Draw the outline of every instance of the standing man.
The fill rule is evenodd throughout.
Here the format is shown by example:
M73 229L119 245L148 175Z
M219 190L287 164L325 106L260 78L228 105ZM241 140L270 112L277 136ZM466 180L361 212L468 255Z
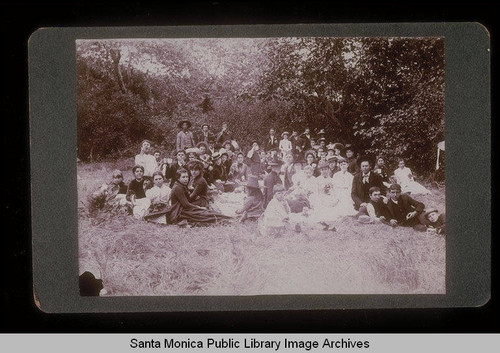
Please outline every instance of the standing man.
M177 151L184 150L188 148L191 148L196 146L195 137L194 139L193 133L189 130L192 125L191 122L187 120L183 120L178 123L178 127L182 129L181 130L177 135L176 143L176 147Z
M367 156L363 156L358 159L358 162L360 165L361 172L354 176L352 185L351 196L355 204L355 209L359 210L362 205L366 207L370 200L369 191L371 187L375 186L379 188L382 194L385 192L385 187L379 175L371 172L371 161Z
M278 148L279 141L277 137L275 135L275 129L273 128L272 127L269 131L269 135L266 142L265 147L266 151L268 151L272 149Z
M302 145L301 147L302 151L306 151L310 149L311 149L311 138L310 129L307 127L304 132L305 133L302 133L300 137L301 137L302 141Z
M147 177L151 177L154 172L158 169L158 165L157 161L154 156L150 154L151 146L151 142L148 140L143 140L141 144L141 150L139 154L135 156L135 165L142 166L143 168L143 174Z
M220 148L223 147L223 143L226 141L230 140L230 142L233 138L232 137L232 133L228 130L228 126L227 122L223 122L221 131L217 134L215 142L216 142L216 148Z
M209 124L205 123L202 125L202 129L198 136L198 142L205 142L208 146L209 141L212 140L213 140L213 135L209 130Z

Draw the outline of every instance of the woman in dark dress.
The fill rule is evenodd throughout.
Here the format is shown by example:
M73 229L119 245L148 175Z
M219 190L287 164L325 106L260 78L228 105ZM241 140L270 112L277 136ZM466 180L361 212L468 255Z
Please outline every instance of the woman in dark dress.
M179 169L176 173L174 186L171 193L171 208L167 214L168 223L176 224L180 222L205 223L211 223L219 221L223 219L227 219L232 217L227 216L194 204L189 201L190 194L187 187L189 180L189 175L187 170L183 169Z
M208 208L210 200L208 196L208 184L206 180L203 175L204 167L203 163L200 161L191 161L186 165L191 173L193 190L189 196L189 200L192 204L203 207Z

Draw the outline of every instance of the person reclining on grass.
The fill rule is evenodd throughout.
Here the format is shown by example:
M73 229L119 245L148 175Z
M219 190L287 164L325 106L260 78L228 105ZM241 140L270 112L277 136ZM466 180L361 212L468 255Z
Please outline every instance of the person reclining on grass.
M421 231L426 231L426 226L421 224L418 216L423 212L425 205L420 202L415 200L406 194L401 194L401 186L398 184L392 184L389 189L389 198L387 205L389 220L389 224L394 227L399 226L412 227L416 230Z
M363 223L367 223L380 222L385 224L389 224L387 220L389 216L386 204L381 196L380 188L374 186L369 189L370 201L363 206L360 207L358 214L358 218L359 222Z
M122 206L127 205L126 195L127 191L127 187L123 181L123 173L117 169L112 172L112 180L108 184L104 183L100 189L91 194L88 198L88 208L91 213L104 209L104 211L107 207Z
M439 234L445 236L445 214L443 213L439 214L438 209L431 209L424 212L420 215L420 222L427 227L426 231L429 233Z

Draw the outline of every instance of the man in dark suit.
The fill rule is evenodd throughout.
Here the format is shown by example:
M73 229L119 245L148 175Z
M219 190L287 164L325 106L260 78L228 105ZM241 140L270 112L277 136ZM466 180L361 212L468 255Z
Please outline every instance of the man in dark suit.
M186 168L185 163L186 165L186 155L184 151L183 150L179 150L176 154L176 159L177 159L174 164L167 163L162 170L164 173L166 179L170 179L170 185L169 183L170 188L172 188L175 182L175 177L177 170L182 168Z
M372 172L371 171L371 161L368 157L364 156L358 159L358 162L360 165L361 172L354 176L352 185L351 196L355 204L355 209L358 211L361 206L365 206L370 202L369 189L374 186L378 187L383 195L385 192L385 187L380 176Z
M397 226L403 226L412 227L416 230L421 231L426 231L426 226L421 224L419 220L419 216L425 208L424 204L415 200L406 194L401 194L401 186L398 184L392 184L389 188L389 198L387 205L389 220L390 225L394 227Z
M271 128L268 136L264 146L266 151L270 151L272 149L277 149L279 144L279 139L276 137L274 128Z
M310 149L311 149L311 138L310 129L308 128L306 128L304 132L304 133L301 134L300 137L302 141L302 145L301 147L302 151L306 151Z
M205 123L205 124L202 125L202 129L200 133L197 136L197 142L205 142L206 144L210 143L208 142L214 139L214 138L213 134L209 131L209 125Z
M227 122L223 122L221 131L217 134L215 141L216 145L216 148L220 148L223 147L223 143L226 141L231 140L229 141L233 140L233 138L232 134L228 129L228 124Z

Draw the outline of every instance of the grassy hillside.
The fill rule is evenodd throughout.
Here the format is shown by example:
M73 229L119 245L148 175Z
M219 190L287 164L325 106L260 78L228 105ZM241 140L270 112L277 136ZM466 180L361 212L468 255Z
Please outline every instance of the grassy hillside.
M336 232L315 231L298 233L292 232L283 237L275 238L259 236L256 222L188 228L152 224L136 220L130 216L116 216L97 224L90 219L83 208L87 195L109 179L111 171L116 168L124 170L125 182L132 180L132 160L122 160L115 163L80 164L78 168L78 187L80 203L79 230L80 272L90 271L103 279L107 295L245 295L268 294L361 294L378 293L382 294L445 293L445 239L439 236L416 232L412 229L360 224L352 218L346 218L338 224ZM416 198L429 207L444 209L444 189L431 188L432 194Z

